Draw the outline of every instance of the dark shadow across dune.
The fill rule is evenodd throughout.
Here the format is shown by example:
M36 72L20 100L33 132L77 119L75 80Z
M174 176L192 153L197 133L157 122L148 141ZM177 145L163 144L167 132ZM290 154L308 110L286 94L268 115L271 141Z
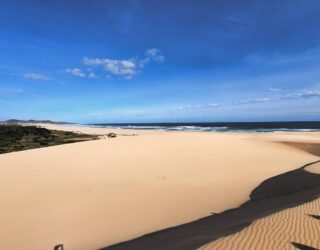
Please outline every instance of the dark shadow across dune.
M132 249L147 250L151 249L156 250L164 249L168 250L185 249L195 249L220 238L238 232L256 220L282 210L302 204L313 200L319 197L320 193L320 175L311 173L304 170L303 168L316 162L306 165L298 169L273 177L263 182L251 192L250 200L242 205L238 208L228 210L222 213L209 216L193 222L151 233L135 239L107 247L101 250L113 250Z

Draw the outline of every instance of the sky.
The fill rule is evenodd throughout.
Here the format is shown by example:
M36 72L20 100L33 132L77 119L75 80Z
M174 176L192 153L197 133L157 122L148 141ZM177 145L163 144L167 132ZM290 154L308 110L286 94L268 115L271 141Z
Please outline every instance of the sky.
M84 123L161 122L254 121L285 121L320 120L320 0L173 0L167 1L145 0L70 0L66 1L48 0L0 0L0 120L11 119L46 119Z

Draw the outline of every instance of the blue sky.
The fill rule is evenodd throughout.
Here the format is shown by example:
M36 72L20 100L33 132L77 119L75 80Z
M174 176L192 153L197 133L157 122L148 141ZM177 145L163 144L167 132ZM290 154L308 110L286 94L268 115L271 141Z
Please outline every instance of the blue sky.
M316 0L200 0L176 0L166 1L144 0L70 0L66 1L46 0L0 0L0 120L11 118L28 119L47 119L87 123L106 122L257 121L298 120L320 120L320 1Z

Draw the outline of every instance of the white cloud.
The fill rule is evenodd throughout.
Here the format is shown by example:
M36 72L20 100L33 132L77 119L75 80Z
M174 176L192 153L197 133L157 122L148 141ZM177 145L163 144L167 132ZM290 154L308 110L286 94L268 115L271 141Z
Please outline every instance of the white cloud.
M43 74L35 73L25 73L24 75L23 73L23 77L27 79L36 80L42 80L44 81L51 80L51 78Z
M82 70L78 68L73 68L71 69L66 69L66 72L72 75L79 77L84 77L87 75L83 72L82 71Z
M133 76L137 74L137 67L136 62L132 59L120 60L104 58L92 58L84 57L82 61L85 65L90 66L101 66L104 70L113 75L118 75L126 77L131 76Z
M85 57L82 59L82 63L87 66L102 67L102 69L111 75L121 76L125 79L131 79L141 71L145 66L152 61L159 63L163 63L165 59L160 50L156 49L157 48L153 48L146 51L146 57L142 59L135 59L131 58L127 59L122 59L100 58L95 58Z

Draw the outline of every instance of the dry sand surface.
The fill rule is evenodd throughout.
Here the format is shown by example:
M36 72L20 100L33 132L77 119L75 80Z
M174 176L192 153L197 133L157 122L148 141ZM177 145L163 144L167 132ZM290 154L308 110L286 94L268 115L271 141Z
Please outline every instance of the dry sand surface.
M69 126L47 125L47 128L101 134L112 132L138 136L119 136L113 139L105 139L31 150L0 155L0 190L1 194L0 233L1 249L38 250L52 249L55 244L63 243L66 250L80 250L95 249L140 236L144 234L195 220L208 215L212 212L219 212L238 206L248 199L250 193L259 183L270 177L299 167L309 162L316 161L317 157L292 147L272 142L286 138L290 140L291 136L284 133L276 135L235 134L192 132L137 131ZM300 142L320 141L320 133L293 134Z
M311 165L305 168L305 170L306 170L312 173L320 174L320 161L319 163Z
M257 249L261 250L278 249L284 250L288 249L293 250L297 249L290 243L294 242L318 249L320 249L320 220L311 216L312 215L320 215L320 199L292 208L279 212L254 222L249 226L243 230L237 233L210 243L200 248L202 250L248 250Z
M320 249L320 197L311 202L308 202L302 205L291 208L289 208L266 217L255 221L250 225L244 229L236 233L226 237L221 238L208 244L198 249L203 250L218 250L222 249L231 250L236 250L240 249L244 250L259 249L263 250L266 249L298 249L295 244L306 247L300 249ZM303 168L303 171L309 172L318 175L320 172L320 162L316 162ZM303 184L302 180L299 185ZM303 178L302 174L299 178Z

